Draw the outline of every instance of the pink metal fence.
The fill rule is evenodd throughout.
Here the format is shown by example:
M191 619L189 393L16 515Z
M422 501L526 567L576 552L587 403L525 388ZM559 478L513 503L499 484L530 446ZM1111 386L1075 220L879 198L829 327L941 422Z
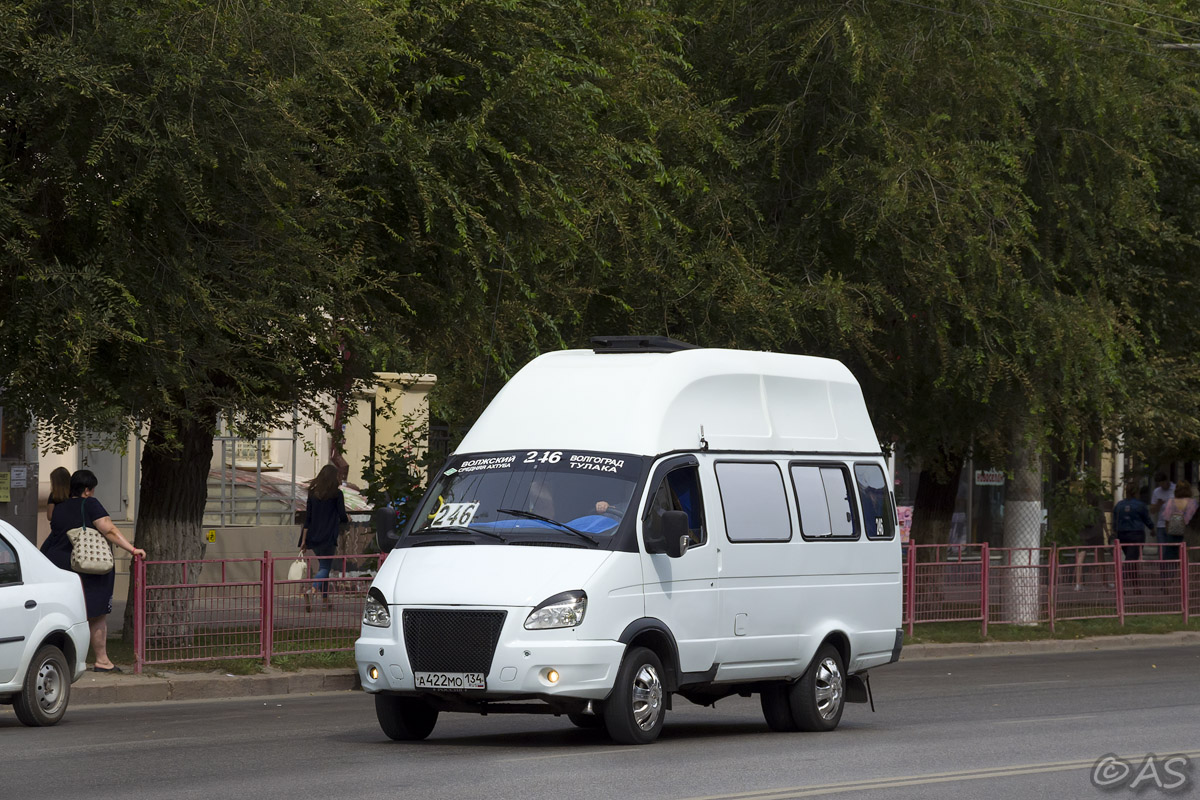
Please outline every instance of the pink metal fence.
M380 560L380 555L340 555L331 557L330 578L317 582L318 558L306 557L308 577L301 580L289 580L286 573L296 556L277 557L266 551L261 558L147 562L139 559L135 564L135 672L140 672L144 665L235 659L256 659L269 663L274 656L351 650L359 631L363 601Z
M994 548L985 545L906 545L904 555L903 621L910 635L917 623L978 621L985 636L989 624L1048 624L1053 631L1056 621L1107 618L1118 619L1123 626L1126 616L1159 615L1182 615L1185 624L1192 615L1200 614L1200 547L1179 547L1179 559L1164 558L1164 549L1155 543L1124 545L1116 543L1102 547Z
M1190 547L1185 549L1189 577L1185 586L1187 596L1185 606L1185 620L1191 615L1200 615L1200 547Z
M1054 582L1052 578L1053 548L995 548L989 550L987 559L988 611L983 623L1035 624L1048 623L1053 626L1054 619L1051 613Z
M318 558L306 558L309 577L301 580L275 580L273 584L272 601L275 655L352 650L360 629L364 600L380 561L379 555L333 556L331 576L327 581L318 581L314 578L318 568ZM293 557L272 560L290 565Z
M948 545L910 546L906 573L909 581L907 588L909 633L916 622L979 621L985 620L986 572L983 567L987 560L988 547L984 545Z
M1118 593L1121 588L1116 579L1118 550L1114 547L1104 546L1088 547L1066 547L1057 549L1054 588L1055 602L1052 606L1055 620L1070 620L1104 618L1122 618L1123 605L1119 602Z
M135 672L147 665L234 659L270 660L283 655L351 650L359 631L362 603L381 559L379 555L340 555L332 557L332 573L323 587L316 585L317 557L307 557L308 577L290 581L286 574L295 556L274 556L266 551L261 558L184 561L135 562ZM986 545L907 545L904 550L902 619L910 635L917 623L978 621L985 636L988 624L1048 624L1053 629L1056 621L1104 618L1124 619L1136 615L1182 615L1184 621L1200 613L1200 547L1179 546L1179 560L1164 559L1161 547L1153 543L1091 547L993 548Z

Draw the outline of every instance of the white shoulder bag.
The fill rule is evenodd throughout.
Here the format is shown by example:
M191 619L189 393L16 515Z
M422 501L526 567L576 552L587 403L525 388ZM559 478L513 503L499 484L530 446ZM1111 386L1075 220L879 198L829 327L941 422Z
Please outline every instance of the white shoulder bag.
M81 500L81 518L82 526L68 530L66 534L72 545L70 564L73 571L83 574L106 574L114 569L114 561L111 546L101 533L96 529L88 527L84 510L85 500Z

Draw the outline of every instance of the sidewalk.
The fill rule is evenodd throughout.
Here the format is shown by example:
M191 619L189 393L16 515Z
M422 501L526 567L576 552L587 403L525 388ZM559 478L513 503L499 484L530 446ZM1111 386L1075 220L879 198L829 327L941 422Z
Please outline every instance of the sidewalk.
M971 643L923 644L904 645L900 660L920 660L940 658L985 657L1011 655L1021 655L1149 648L1192 645L1200 645L1200 631L1177 631L1163 634L1133 634L1072 639L1055 639L1028 641Z
M135 676L130 669L121 674L86 673L72 686L71 706L123 703L236 698L355 690L359 687L357 674L351 669L304 670L289 673L271 667L256 675L234 675L218 672L149 672ZM1180 631L1166 634L1136 634L1067 640L906 645L903 649L901 661L910 661L930 659L1061 653L1200 645L1200 631Z
M268 667L263 673L251 675L235 675L218 672L148 672L138 675L132 674L132 667L124 667L127 671L120 674L97 673L89 670L71 687L71 706L123 703L236 698L275 695L304 694L337 691L349 691L358 687L357 673L348 669L314 669L288 672Z

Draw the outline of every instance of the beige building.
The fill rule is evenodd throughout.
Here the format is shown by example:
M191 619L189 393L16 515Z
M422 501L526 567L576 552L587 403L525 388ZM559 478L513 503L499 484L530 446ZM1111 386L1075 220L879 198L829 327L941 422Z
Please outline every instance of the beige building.
M231 436L218 436L214 442L205 525L210 528L283 527L294 531L294 499L304 497L303 486L331 459L333 403L330 399L325 424L286 421L256 440L240 440ZM344 425L344 457L348 465L348 504L360 507L364 504L353 489L363 485L363 467L375 448L397 439L405 418L422 430L428 430L428 395L437 378L429 374L376 373L376 383L359 388L351 398ZM57 467L91 469L99 479L96 496L125 533L135 532L139 491L141 442L133 436L120 443L94 436L61 453L42 454L32 470L36 475L38 492L37 541L41 543L50 531L43 509L49 493L49 473ZM248 549L261 555L263 548L247 543Z

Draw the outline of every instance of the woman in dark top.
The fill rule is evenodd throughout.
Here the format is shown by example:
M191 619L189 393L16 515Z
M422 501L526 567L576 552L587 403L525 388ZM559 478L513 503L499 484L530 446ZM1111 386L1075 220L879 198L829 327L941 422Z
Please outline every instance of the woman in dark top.
M89 470L78 470L70 477L70 498L54 505L50 523L51 532L40 550L59 568L69 571L73 547L66 532L77 527L86 526L98 530L110 544L115 544L137 557L145 557L145 551L132 545L113 523L108 513L93 495L98 482L96 476ZM109 659L107 651L107 615L111 612L115 570L101 575L79 574L84 593L92 649L95 654L94 672L121 672Z
M70 480L71 474L65 467L56 467L50 474L51 489L48 498L46 516L48 521L53 519L53 510L55 506L64 502L70 497Z
M327 463L310 483L304 524L300 535L299 546L301 550L310 549L318 558L318 570L313 588L306 591L306 610L311 611L311 597L317 590L322 593L326 608L333 606L329 598L327 580L331 570L341 524L348 521L343 493L340 489L336 466Z

